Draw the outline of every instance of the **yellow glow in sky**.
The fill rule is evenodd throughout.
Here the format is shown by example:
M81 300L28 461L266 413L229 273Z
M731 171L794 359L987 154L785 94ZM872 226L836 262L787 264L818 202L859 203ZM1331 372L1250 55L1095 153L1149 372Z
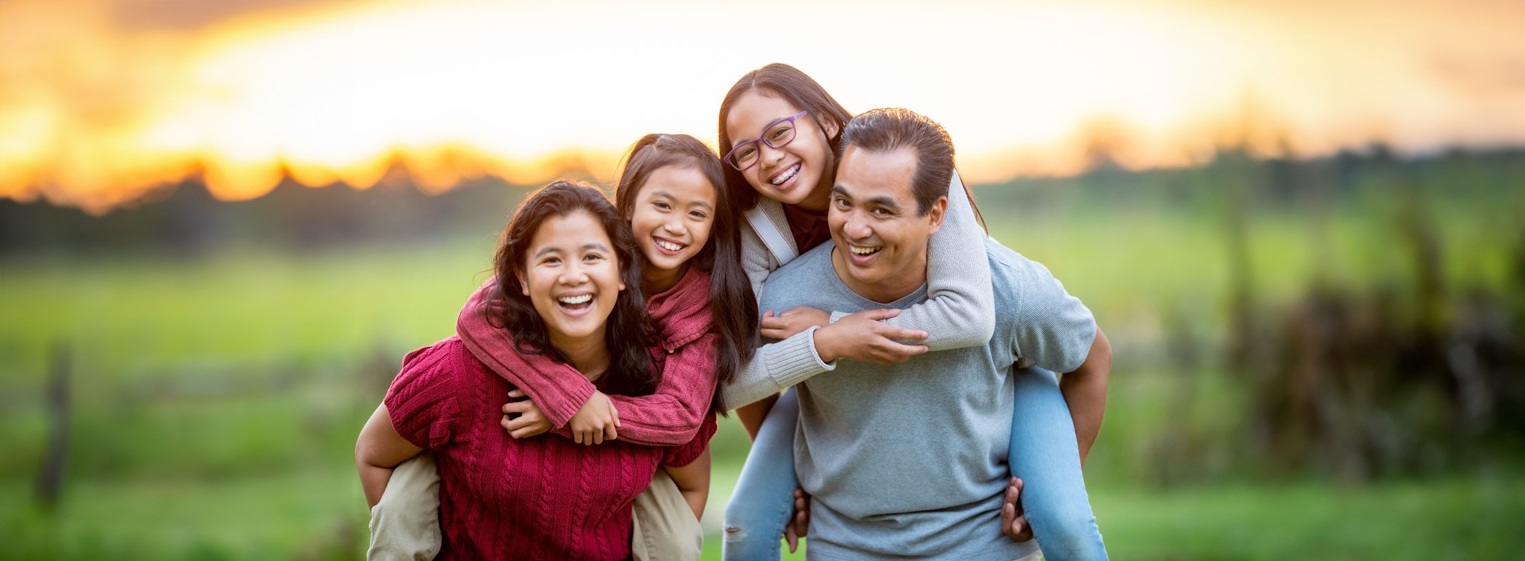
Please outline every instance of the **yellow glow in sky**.
M884 106L906 106L942 122L957 142L960 167L972 181L997 181L1021 174L1066 174L1084 169L1087 146L1105 142L1117 160L1130 167L1186 165L1201 160L1227 136L1244 136L1257 149L1316 155L1380 139L1409 152L1452 145L1525 144L1525 40L1525 4L1513 1L1319 2L1234 3L1182 1L998 2L558 2L454 0L308 3L226 2L204 21L171 21L175 2L0 1L0 197L47 199L101 211L157 185L199 174L214 194L230 200L260 196L288 173L302 184L371 187L398 161L425 190L446 190L462 179L491 173L519 183L538 183L576 159L607 181L621 149L646 132L686 132L714 144L718 100L741 74L771 61L789 62L814 76L853 112Z

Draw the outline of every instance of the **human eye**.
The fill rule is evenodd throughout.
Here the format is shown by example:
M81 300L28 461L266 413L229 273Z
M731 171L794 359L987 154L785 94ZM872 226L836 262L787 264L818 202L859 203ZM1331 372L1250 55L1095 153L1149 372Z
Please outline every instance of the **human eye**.
M707 219L708 215L702 211L696 211L692 211L688 214L692 217L701 220Z
M769 130L767 138L771 142L780 141L792 135L794 126L792 122L788 121L784 121L779 123Z
M838 208L845 209L849 208L850 204L845 197L837 196L832 197L832 201Z
M881 207L873 208L871 212L874 216L881 217L888 217L894 215L891 211L885 208Z
M671 205L664 201L654 201L653 206L659 210L664 211L671 209Z
M757 149L754 143L749 143L737 148L733 153L733 160L740 162L744 162L750 159L757 153Z

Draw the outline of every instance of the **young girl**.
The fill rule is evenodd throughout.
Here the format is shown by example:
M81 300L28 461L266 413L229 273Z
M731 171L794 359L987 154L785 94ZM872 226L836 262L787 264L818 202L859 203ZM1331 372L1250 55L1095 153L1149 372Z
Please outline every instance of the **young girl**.
M805 308L763 314L761 334L780 341L760 347L757 358L736 381L721 388L727 403L744 406L737 414L755 440L726 513L725 559L776 559L794 503L793 443L799 403L791 390L774 399L774 394L829 369L837 358L883 363L901 362L922 352L985 345L995 325L990 273L984 260L963 258L962 251L982 247L985 237L967 191L955 173L943 227L929 241L927 301L902 311L882 310L843 316ZM744 75L726 95L719 113L719 143L727 168L727 186L746 214L742 258L755 293L770 272L830 238L825 216L831 192L840 135L851 115L816 82L793 66L772 64ZM1030 481L1021 501L1048 559L1096 559L1105 557L1077 465L1043 460L1074 453L1082 459L1100 426L1073 425L1086 446L1074 448L1076 442L1058 385L1051 373L1035 369L1019 376L1009 460L1014 476L1044 481L1041 489Z
M409 353L385 399L362 430L356 446L356 461L368 504L375 506L387 490L395 466L424 450L433 451L439 470L439 523L444 537L438 558L625 559L631 555L631 504L661 464L673 468L689 465L704 453L712 425L679 448L658 448L617 442L589 450L565 439L514 440L499 427L499 410L512 386L476 359L457 336ZM597 189L558 181L531 195L510 220L494 263L498 281L493 290L505 305L490 310L494 323L514 333L514 353L557 360L610 395L648 395L661 383L662 373L654 368L646 336L648 325L628 226ZM677 468L671 471L681 487L695 478Z
M627 153L616 191L616 204L622 216L631 223L641 265L641 289L651 296L647 307L660 332L661 354L665 359L663 382L650 397L611 396L561 371L566 367L544 362L528 363L508 347L513 343L486 323L478 311L487 296L486 287L475 294L461 312L456 330L472 351L498 373L521 387L530 399L505 406L505 411L524 414L504 424L516 439L535 435L554 427L580 444L600 444L612 439L655 446L673 446L689 441L702 425L728 409L717 393L717 382L729 382L750 358L757 341L756 301L740 264L739 226L726 190L720 161L710 149L689 135L650 134L637 141ZM650 559L697 559L701 535L696 523L686 528L671 516L672 509L649 505L670 504L671 492L659 472L650 492L637 500L638 553ZM703 499L689 500L696 514L703 511ZM688 515L687 522L695 523L697 516ZM673 543L685 546L674 552Z

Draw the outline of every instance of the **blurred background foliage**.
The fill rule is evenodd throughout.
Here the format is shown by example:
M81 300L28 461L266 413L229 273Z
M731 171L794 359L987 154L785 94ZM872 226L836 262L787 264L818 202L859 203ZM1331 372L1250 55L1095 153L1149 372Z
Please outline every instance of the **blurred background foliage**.
M1525 151L1462 150L1404 159L1377 145L1316 160L1269 159L1231 149L1194 168L1128 171L1100 157L1085 175L976 186L976 196L994 237L1047 266L1092 308L1116 348L1106 425L1085 469L1093 503L1113 556L1120 559L1506 559L1525 542L1525 221ZM191 180L99 217L39 203L0 202L0 496L1 559L352 559L362 557L367 516L351 459L355 435L383 394L405 352L452 334L455 312L486 273L499 229L528 188L485 178L433 197L396 181L367 190L283 183L266 197L221 203ZM744 432L730 419L717 437L706 556L717 555L719 517L748 448Z

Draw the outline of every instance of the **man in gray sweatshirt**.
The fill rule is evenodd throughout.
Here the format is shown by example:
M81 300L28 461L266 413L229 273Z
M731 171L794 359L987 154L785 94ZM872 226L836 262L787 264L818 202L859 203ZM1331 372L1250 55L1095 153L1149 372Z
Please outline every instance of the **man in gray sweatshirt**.
M929 353L892 366L840 360L835 369L799 383L800 421L795 440L795 467L801 487L812 496L809 556L814 559L910 558L1007 561L1032 553L1035 544L1015 542L1000 533L1002 502L1012 470L1006 463L1013 422L1014 379L1023 367L1038 366L1066 374L1066 393L1084 451L1099 429L1110 352L1089 311L1042 266L989 241L982 247L968 247L970 259L989 260L997 313L995 333L988 345ZM904 109L873 110L854 119L846 130L828 217L833 239L776 270L762 288L761 309L785 310L803 306L847 312L884 308L904 308L926 299L927 241L941 225L953 163L952 143L939 125Z

